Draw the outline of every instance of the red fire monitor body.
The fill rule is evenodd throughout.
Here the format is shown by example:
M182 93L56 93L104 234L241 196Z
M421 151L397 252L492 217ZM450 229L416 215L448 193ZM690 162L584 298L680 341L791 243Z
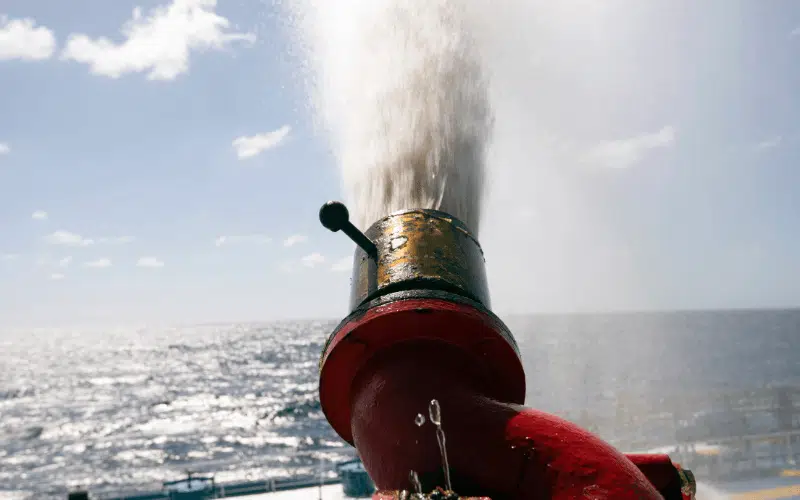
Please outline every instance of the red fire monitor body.
M345 206L331 201L319 211L323 224L333 231L343 230L360 245L355 255L350 314L331 334L320 361L320 398L323 411L338 435L356 447L365 467L379 490L373 499L398 499L413 489L408 475L415 470L425 492L445 484L445 472L434 425L416 419L419 413L427 418L430 401L435 399L440 403L448 468L454 498L477 497L495 500L566 499L689 499L694 497L694 477L664 455L626 455L577 425L550 414L521 406L525 395L525 376L515 340L502 321L490 311L482 252L477 240L461 222L446 213L430 210L414 210L395 213L375 223L363 234L350 224Z

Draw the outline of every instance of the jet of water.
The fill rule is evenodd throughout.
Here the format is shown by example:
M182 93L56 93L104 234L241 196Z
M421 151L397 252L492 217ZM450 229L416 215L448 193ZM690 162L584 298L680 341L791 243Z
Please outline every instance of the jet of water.
M419 479L418 475L415 471L411 470L409 474L409 479L412 485L412 487L416 495L423 495L421 483Z
M339 163L345 189L354 208L355 222L363 228L391 212L403 209L430 208L443 210L460 219L474 232L478 231L484 188L484 160L493 122L493 116L488 96L488 77L472 27L476 21L463 1L445 0L280 0L294 19L295 33L306 48L310 70L309 86L316 103L318 121L326 129Z
M436 427L436 434L443 465L443 471L445 479L445 487L447 491L452 491L452 486L450 476L449 464L446 449L446 443L445 434L442 427L441 408L437 399L432 399L429 405L429 416L431 421Z

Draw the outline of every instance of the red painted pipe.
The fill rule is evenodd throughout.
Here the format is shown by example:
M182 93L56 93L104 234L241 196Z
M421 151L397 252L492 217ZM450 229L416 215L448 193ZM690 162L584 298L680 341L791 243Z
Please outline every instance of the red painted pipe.
M524 375L517 353L502 333L506 328L490 313L468 304L436 299L405 299L374 307L345 321L332 336L321 359L320 402L330 423L344 439L355 445L370 476L381 490L412 490L408 472L416 470L426 492L444 484L443 468L433 424L415 425L415 416L420 413L426 416L429 403L434 398L440 402L453 490L460 495L485 496L494 500L513 499L634 499L638 500L683 498L678 470L665 455L624 455L596 436L559 417L520 406L525 394ZM384 491L374 498L392 498Z
M679 500L692 498L694 492L688 490L689 486L682 481L681 474L684 472L680 466L672 462L669 456L665 454L626 454L626 457L640 469L648 479L659 491L666 500Z

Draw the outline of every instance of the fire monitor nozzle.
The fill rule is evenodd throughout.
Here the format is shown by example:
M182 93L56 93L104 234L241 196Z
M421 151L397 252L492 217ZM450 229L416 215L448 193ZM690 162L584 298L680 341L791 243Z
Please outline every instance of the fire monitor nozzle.
M356 375L373 357L394 351L394 347L416 342L454 347L463 351L481 377L492 381L491 395L504 401L522 403L525 395L525 379L516 342L504 323L491 312L483 252L477 240L465 224L445 212L427 209L397 211L379 220L362 233L350 223L348 209L340 202L327 202L320 210L320 222L331 231L342 230L359 245L355 250L349 314L330 336L320 362L320 395L322 408L335 430L348 442L353 442L351 427L352 406L351 393Z
M559 417L522 406L526 394L525 376L517 344L505 324L491 312L483 253L477 239L464 223L444 212L426 209L405 210L383 217L362 233L351 224L346 206L331 201L320 209L320 220L330 231L342 230L356 242L349 314L329 336L320 360L320 405L329 423L344 440L354 445L378 489L397 492L408 488L409 470L415 471L426 490L452 482L452 488L462 495L514 500L567 500L586 497L611 500L691 499L690 478L665 455L625 455L600 438ZM448 481L444 475L436 437L414 422L418 411L426 409L432 399L438 400L447 416ZM380 492L374 498L387 498Z

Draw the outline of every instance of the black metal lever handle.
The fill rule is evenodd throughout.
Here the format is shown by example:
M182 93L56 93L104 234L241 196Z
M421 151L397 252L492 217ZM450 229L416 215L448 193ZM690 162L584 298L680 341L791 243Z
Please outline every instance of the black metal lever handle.
M320 221L324 227L334 232L341 230L371 257L377 260L377 247L370 239L350 222L348 209L343 203L336 201L329 201L322 206L319 212Z

